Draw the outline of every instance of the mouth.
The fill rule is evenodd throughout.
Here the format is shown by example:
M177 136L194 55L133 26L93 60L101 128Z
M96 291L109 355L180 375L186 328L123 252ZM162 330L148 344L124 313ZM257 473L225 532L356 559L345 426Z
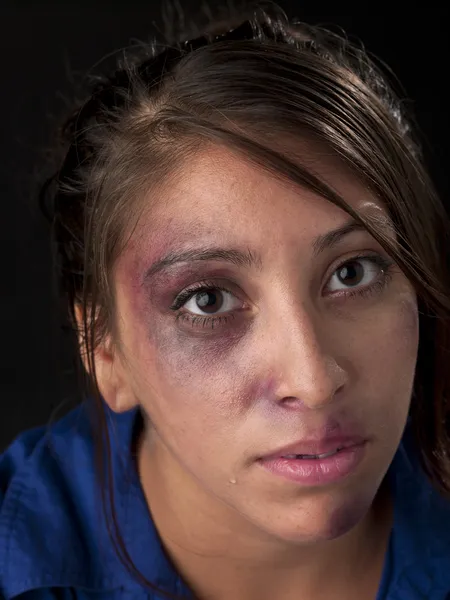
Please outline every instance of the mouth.
M281 457L287 459L323 459L328 458L335 455L344 449L343 447L330 452L318 454L288 454Z
M350 436L336 436L314 440L304 440L296 442L262 457L263 460L280 459L319 460L328 458L340 453L343 451L353 447L359 446L365 443L367 439L359 435L352 435Z
M266 472L297 484L308 486L318 486L335 484L356 472L367 454L367 445L366 440L354 440L348 440L344 445L333 442L334 448L326 451L310 453L300 452L302 453L281 451L270 456L259 460L259 464Z

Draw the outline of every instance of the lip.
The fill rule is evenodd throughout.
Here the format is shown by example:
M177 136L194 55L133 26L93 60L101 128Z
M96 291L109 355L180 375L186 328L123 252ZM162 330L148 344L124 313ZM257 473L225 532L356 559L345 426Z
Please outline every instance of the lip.
M362 445L368 440L361 435L340 435L338 436L330 436L325 438L313 440L301 440L288 445L262 457L262 460L267 460L283 458L290 455L314 455L325 454L340 449L346 449Z
M314 487L334 484L347 478L355 472L367 453L367 441L349 446L331 456L326 456L322 458L288 458L278 455L258 460L259 464L268 474L305 486ZM316 445L315 448L323 449L325 447ZM302 449L304 450L307 445L303 445Z

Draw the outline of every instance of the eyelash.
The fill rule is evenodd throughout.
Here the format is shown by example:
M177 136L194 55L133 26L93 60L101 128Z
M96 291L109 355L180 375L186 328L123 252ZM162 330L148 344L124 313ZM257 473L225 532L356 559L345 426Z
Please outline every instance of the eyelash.
M359 288L357 287L348 291L332 294L338 296L344 296L347 298L359 297L366 298L374 294L381 292L389 283L392 278L390 270L395 262L380 255L368 254L360 254L347 259L335 268L332 274L343 268L346 264L360 260L366 260L371 262L380 268L382 274L380 278L372 284ZM231 290L213 281L204 280L182 291L175 299L170 309L174 311L178 310L189 300L194 296L202 292L215 291L223 291L235 296ZM231 313L218 316L205 317L198 315L191 315L187 313L179 313L176 317L177 321L180 318L190 321L193 327L196 322L202 323L202 329L208 324L213 330L215 323L221 324L226 322L231 318L235 318L235 314ZM201 325L195 325L196 329Z

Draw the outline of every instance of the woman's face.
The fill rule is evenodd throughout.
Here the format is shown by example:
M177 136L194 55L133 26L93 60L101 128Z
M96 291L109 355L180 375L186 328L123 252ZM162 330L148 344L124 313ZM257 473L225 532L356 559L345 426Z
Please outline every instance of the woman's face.
M391 262L383 249L366 231L356 228L338 231L351 220L348 214L312 192L281 181L225 149L214 148L192 160L184 173L164 189L140 222L115 271L119 330L126 385L152 422L147 449L177 480L264 533L288 541L323 540L337 537L355 526L369 509L401 439L408 415L418 347L418 320L415 294L407 279ZM304 458L288 458L284 468L293 473L321 471L315 479L280 474L262 465L276 465L260 460L270 455L284 456L292 443L299 454L307 441L320 441L341 435L360 436L365 441L359 462L346 476L327 478L326 473L344 468L344 462L321 462L318 468ZM385 214L376 199L335 161L318 155L307 163L356 209L376 216ZM191 252L183 261L155 267L165 256ZM197 252L214 248L215 258L196 260Z

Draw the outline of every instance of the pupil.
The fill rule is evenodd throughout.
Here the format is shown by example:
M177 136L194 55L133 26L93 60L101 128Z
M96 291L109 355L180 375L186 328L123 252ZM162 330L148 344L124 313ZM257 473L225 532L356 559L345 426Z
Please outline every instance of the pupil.
M198 307L202 310L206 312L210 309L212 309L211 312L217 311L221 307L221 303L219 301L219 306L215 306L217 293L209 292L202 292L197 295L197 303Z
M354 262L348 264L340 269L339 277L342 282L346 285L354 286L358 284L363 276L363 268L360 263Z

